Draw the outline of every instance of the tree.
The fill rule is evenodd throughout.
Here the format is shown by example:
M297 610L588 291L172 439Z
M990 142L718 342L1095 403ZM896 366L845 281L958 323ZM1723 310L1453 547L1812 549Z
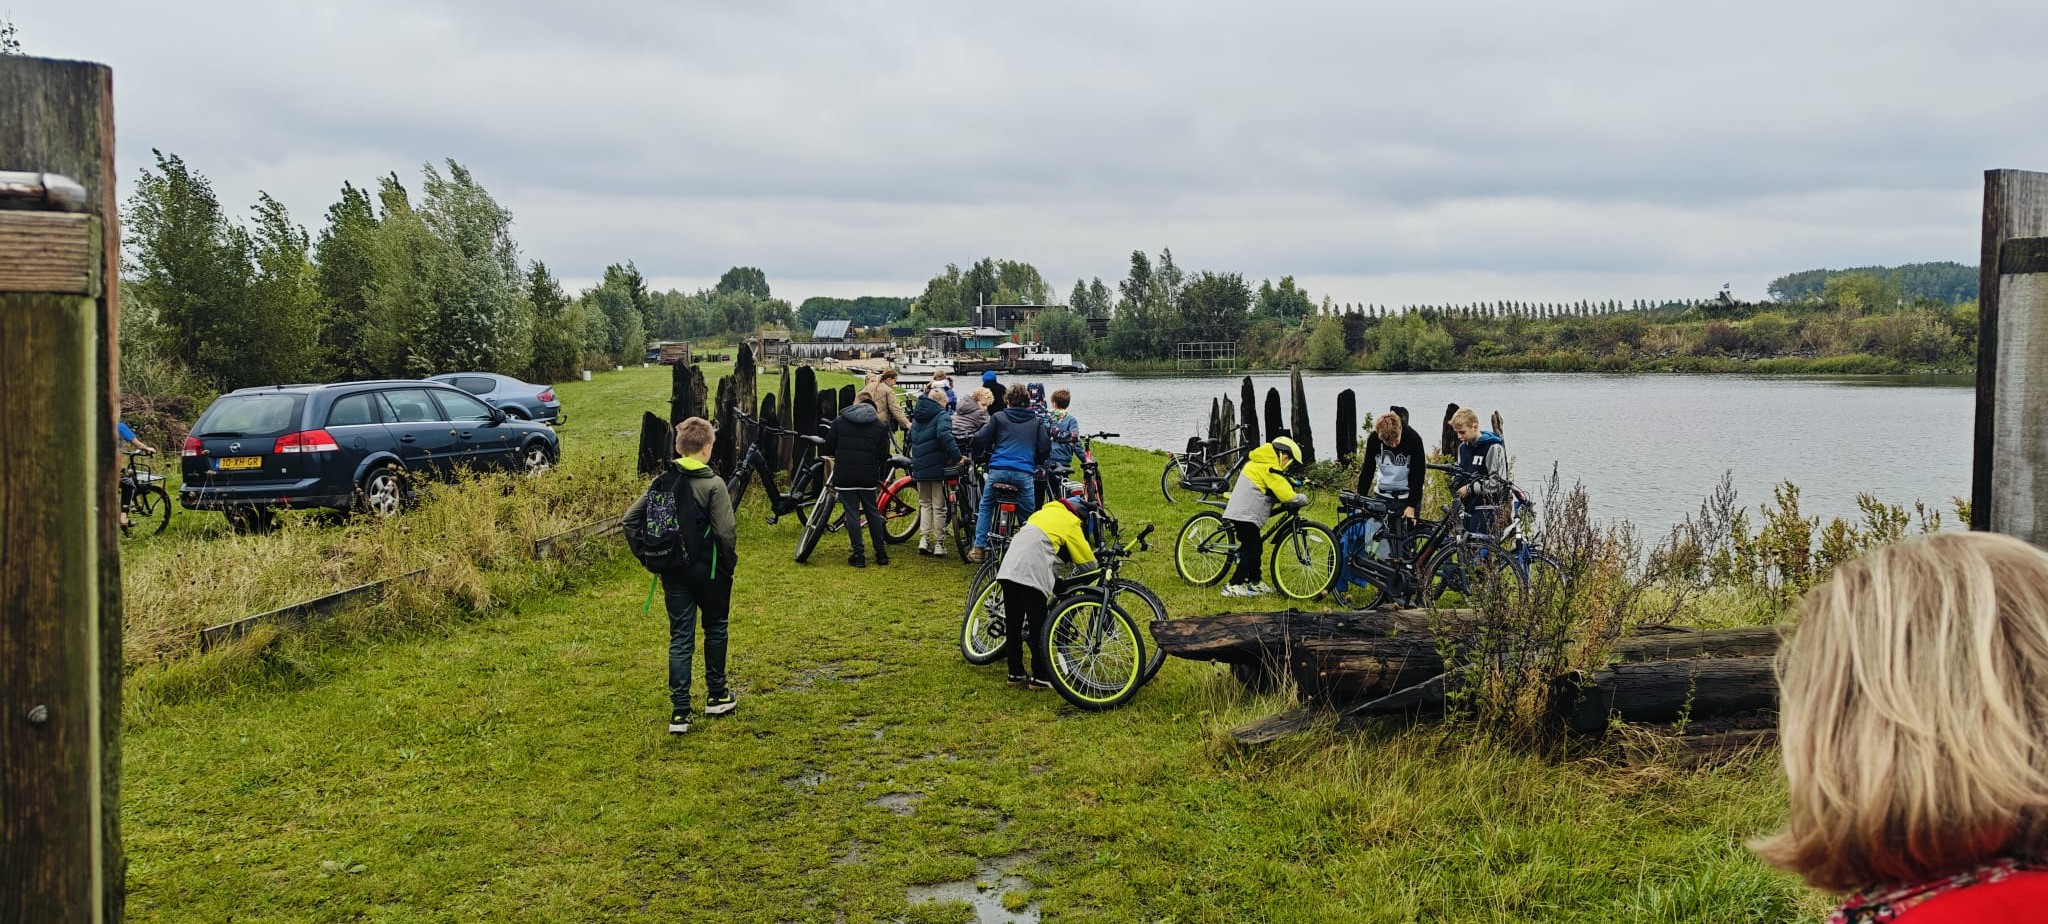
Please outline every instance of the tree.
M532 360L527 375L532 381L547 383L567 380L575 374L581 366L584 320L579 311L572 311L571 303L545 264L536 260L531 263L525 278L525 296L535 318Z
M1046 350L1053 352L1070 353L1080 353L1087 344L1089 331L1086 319L1076 312L1068 308L1052 308L1037 314L1032 327L1033 334Z
M644 308L649 304L644 278L630 260L625 264L613 264L607 267L601 284L584 293L584 302L606 321L606 335L603 347L599 352L618 363L638 360L645 350L646 333Z
M309 258L309 238L303 227L293 224L284 206L266 193L259 193L253 237L251 282L238 337L247 348L238 365L240 384L295 383L320 378L320 319L323 304L317 278Z
M1163 252L1157 268L1143 251L1133 251L1129 274L1119 285L1121 296L1110 324L1108 349L1114 357L1135 359L1162 359L1170 357L1180 337L1180 314L1175 301L1180 287L1181 273L1171 262L1170 251Z
M442 259L435 262L431 286L438 321L431 346L426 351L439 371L472 370L512 373L522 372L531 360L532 326L530 308L520 296L521 278L516 247L510 235L511 213L498 204L463 165L448 159L446 177L431 165L424 168L424 199L420 213L429 232L440 241ZM638 354L642 346L635 342L632 353Z
M369 319L368 294L374 279L373 253L377 231L377 221L369 193L344 182L341 200L328 207L326 227L321 231L314 249L316 265L315 276L323 303L320 342L324 362L331 374L342 379L366 378L376 373L363 340L364 327Z
M912 299L899 297L866 296L850 299L815 296L805 300L796 311L797 326L804 328L814 328L819 321L831 319L848 319L857 327L868 328L886 326L910 314Z
M1259 318L1277 320L1285 322L1295 322L1315 312L1315 304L1306 291L1297 287L1294 277L1288 275L1283 277L1277 286L1270 281L1263 281L1259 291L1256 312Z
M1251 292L1241 275L1233 273L1221 274L1203 271L1181 288L1178 294L1178 307L1185 338L1202 341L1235 342L1242 334L1248 322L1251 303Z
M131 298L142 311L131 310L131 323L148 323L151 335L145 338L165 356L181 358L192 372L220 389L246 384L241 366L250 345L243 337L242 326L249 297L251 244L245 231L229 223L208 181L176 156L153 150L156 165L141 171L124 217L129 258L123 274L132 279Z
M715 291L721 294L736 293L751 295L764 300L772 295L763 270L757 268L736 266L727 270L721 277L715 287Z
M17 36L17 27L10 19L0 18L0 55L22 55L24 52Z
M1307 344L1307 362L1310 368L1321 370L1334 370L1342 368L1351 356L1345 345L1345 325L1343 317L1332 316L1321 318Z
M1367 315L1363 310L1351 309L1343 313L1341 322L1343 343L1346 354L1357 354L1366 348L1366 334L1368 326Z
M914 326L923 327L964 325L968 318L964 297L966 281L960 267L950 263L943 272L928 281L924 290L912 303L912 319Z
M417 377L441 372L430 343L438 327L438 308L433 297L433 283L444 248L411 204L408 192L394 173L380 179L378 197L380 212L371 254L372 280L366 299L369 319L362 336L363 348L376 374L394 377Z

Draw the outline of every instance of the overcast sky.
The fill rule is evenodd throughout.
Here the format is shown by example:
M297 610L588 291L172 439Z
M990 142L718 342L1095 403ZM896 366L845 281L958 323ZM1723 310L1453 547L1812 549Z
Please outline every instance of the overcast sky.
M1182 267L1299 278L1317 297L1372 303L1708 296L1725 283L1754 298L1775 275L1813 267L1976 259L1983 169L2048 167L2047 3L1900 0L1728 2L1131 2L543 3L532 0L183 1L17 0L6 8L29 54L97 60L115 68L120 169L129 182L157 148L184 156L238 213L266 189L315 231L343 180L365 184L394 169L416 190L422 162L461 161L514 213L521 250L576 285L629 258L660 287L697 288L733 264L763 267L778 296L912 294L945 265L993 256L1033 262L1063 295L1077 277L1122 278L1131 250L1170 247Z

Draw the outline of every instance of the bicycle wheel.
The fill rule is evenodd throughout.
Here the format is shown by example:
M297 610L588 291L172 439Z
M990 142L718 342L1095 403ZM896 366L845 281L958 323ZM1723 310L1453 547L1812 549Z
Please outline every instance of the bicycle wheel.
M1048 618L1045 629L1046 653L1052 686L1069 702L1082 710L1101 711L1126 703L1142 683L1146 652L1139 627L1128 613L1115 604L1105 607L1100 592L1083 592L1063 600Z
M131 528L142 530L151 535L160 534L166 529L173 515L174 509L166 490L159 485L152 484L139 488L134 496L130 518Z
M890 544L902 544L916 535L919 525L918 493L915 481L905 478L891 483L886 495L878 505L884 521L885 534Z
M1346 609L1368 610L1378 607L1387 597L1385 590L1376 583L1370 566L1392 566L1391 549L1376 518L1356 513L1343 521L1334 530L1338 540L1342 566L1331 587L1332 598Z
M1297 600L1308 600L1316 598L1329 588L1336 574L1338 557L1336 537L1328 526L1303 519L1281 536L1277 537L1269 554L1268 567L1276 589L1284 596Z
M1469 538L1445 546L1429 561L1422 574L1418 600L1424 607L1439 608L1457 606L1473 606L1501 588L1501 581L1522 581L1513 569L1510 556L1492 540Z
M970 664L985 665L1002 656L1005 632L1002 586L995 578L996 562L991 560L978 569L970 586L961 629L960 646L963 657Z
M746 494L752 479L752 465L743 464L739 470L728 481L726 486L731 505L735 511L739 508Z
M971 549L977 512L973 506L967 503L963 491L956 491L949 505L952 532L956 554L961 562L970 563L969 554Z
M1162 472L1160 483L1160 489L1167 503L1171 504L1177 502L1172 489L1178 486L1181 478L1181 462L1179 458L1170 456Z
M824 533L828 531L835 512L839 506L836 501L836 493L827 487L806 516L798 541L794 561L798 563L805 563Z
M1181 529L1175 543L1175 566L1182 579L1197 586L1209 586L1221 581L1233 563L1237 549L1237 541L1230 525L1215 510L1203 510L1191 516Z
M1158 672L1166 657L1164 650L1157 644L1150 631L1152 623L1169 618L1164 602L1147 587L1133 580L1118 578L1112 582L1119 606L1125 609L1139 625L1148 655L1140 682L1148 682ZM1125 603L1126 598L1134 597L1143 602L1142 607Z

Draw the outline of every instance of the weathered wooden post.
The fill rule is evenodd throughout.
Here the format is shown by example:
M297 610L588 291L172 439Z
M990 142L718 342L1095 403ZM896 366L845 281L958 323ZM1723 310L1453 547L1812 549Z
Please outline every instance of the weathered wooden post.
M0 172L0 207L0 391L9 397L0 404L0 549L6 563L0 570L0 922L110 922L122 920L124 871L118 824L119 723L122 664L116 455L119 244L111 70L92 64L0 55Z
M1287 435L1284 426L1285 419L1282 415L1280 395L1277 388L1269 388L1265 396L1262 416L1264 424L1263 441L1269 442L1282 435Z
M1304 464L1313 464L1316 460L1311 418L1308 410L1303 379L1299 366L1290 371L1290 435L1299 446L1303 457L1300 461Z
M1241 381L1239 405L1241 409L1242 424L1249 432L1242 441L1256 444L1262 435L1257 396L1251 377L1247 374Z
M2048 547L2048 447L2039 436L2048 415L2048 173L1993 169L1986 173L1980 270L1978 379L1970 527L2006 533Z
M1356 395L1353 389L1344 389L1337 395L1336 438L1336 453L1338 462L1348 464L1357 453L1359 429Z

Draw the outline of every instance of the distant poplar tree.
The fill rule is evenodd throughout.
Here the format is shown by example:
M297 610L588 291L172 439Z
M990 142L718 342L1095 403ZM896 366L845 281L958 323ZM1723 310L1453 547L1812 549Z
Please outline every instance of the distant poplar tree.
M367 191L344 182L340 199L326 210L327 224L314 244L315 276L323 300L320 339L324 363L332 376L345 379L366 378L376 373L363 340L364 327L369 321L368 293L374 280L373 254L377 232L375 211Z

